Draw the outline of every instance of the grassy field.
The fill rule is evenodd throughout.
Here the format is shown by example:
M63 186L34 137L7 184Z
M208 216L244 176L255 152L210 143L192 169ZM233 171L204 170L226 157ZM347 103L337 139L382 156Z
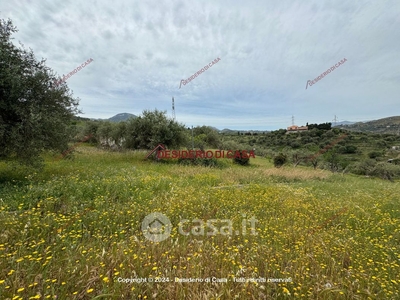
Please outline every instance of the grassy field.
M110 153L87 147L81 147L73 160L56 160L48 156L44 172L34 173L0 164L0 296L4 299L400 299L400 183L350 175L342 175L303 167L275 169L265 158L252 159L249 167L236 166L227 161L225 168L209 168L156 163L143 160L145 152ZM154 212L164 213L173 225L170 237L159 243L146 240L140 227L145 216ZM215 224L220 234L208 235L211 229L198 226L212 219L221 220ZM210 282L175 282L177 278L210 279ZM127 278L145 278L147 282L119 282ZM251 231L249 221L253 216L256 220L255 231ZM233 227L223 230L222 223L228 219ZM281 279L281 282L262 282L270 280ZM191 220L183 225L183 219ZM180 234L182 228L187 235Z

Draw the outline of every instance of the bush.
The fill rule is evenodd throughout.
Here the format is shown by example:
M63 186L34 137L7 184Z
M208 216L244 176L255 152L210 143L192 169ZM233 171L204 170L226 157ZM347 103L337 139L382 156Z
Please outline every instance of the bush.
M378 157L382 156L382 152L376 151L371 151L373 152L369 152L368 155L369 158L374 159Z
M242 150L238 150L233 152L236 153L237 151L240 153L240 157L236 157L236 155L233 159L233 162L237 164L244 165L242 166L249 165L250 159L247 153L247 156L243 156Z
M296 141L294 141L290 143L290 145L293 149L297 149L301 147L301 146L300 142Z
M309 150L313 149L317 147L317 144L313 142L308 142L310 143L306 143L304 146L304 148Z
M359 175L368 175L378 177L387 180L392 180L396 178L400 178L400 167L389 163L383 162L377 163L374 159L369 159L361 162L357 164L350 165L350 172Z
M382 178L383 179L392 181L395 177L396 178L400 177L400 167L398 166L386 163L382 162L384 163L378 163L375 167L373 171L372 169L371 175Z
M349 145L347 146L346 147L346 152L347 154L351 154L356 153L357 149L357 147L353 145Z
M398 159L394 159L390 162L394 165L400 165L400 158L396 158Z
M274 166L278 168L284 165L287 161L287 156L285 154L281 153L280 154L274 157Z
M337 152L333 150L334 151L330 151L324 154L324 159L326 162L326 168L329 169L333 172L335 172L339 171L342 165L342 159Z
M257 148L254 152L256 156L265 157L268 155L269 151L268 150L270 149L267 149L259 147L260 148Z
M388 143L383 140L379 140L375 142L377 143L375 144L379 147L383 147L381 148L386 147L387 147Z
M344 146L340 146L338 150L339 153L346 154L352 154L356 153L357 149L357 147L353 145L348 145Z

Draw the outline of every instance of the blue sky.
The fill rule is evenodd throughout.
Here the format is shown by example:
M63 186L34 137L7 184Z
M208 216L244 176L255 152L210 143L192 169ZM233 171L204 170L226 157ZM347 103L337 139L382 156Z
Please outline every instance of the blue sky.
M19 31L14 38L33 50L38 59L47 58L46 64L60 76L66 75L91 57L94 61L66 81L68 85L80 102L81 116L92 118L108 118L118 113L127 112L139 115L145 109L166 110L171 117L171 98L175 97L176 119L188 126L207 125L219 128L271 130L290 126L292 114L296 124L331 122L336 114L339 120L361 121L399 115L400 75L400 0L364 1L287 0L277 1L152 1L107 1L103 0L69 1L19 0L0 3L0 18L10 18ZM313 79L344 58L346 62L311 87L305 88L307 81ZM220 58L219 62L187 84L179 89L180 81L189 77L216 58Z

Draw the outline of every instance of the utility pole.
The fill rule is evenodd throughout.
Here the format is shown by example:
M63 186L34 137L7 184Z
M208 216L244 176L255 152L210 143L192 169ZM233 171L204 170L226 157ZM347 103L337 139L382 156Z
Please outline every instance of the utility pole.
M172 99L172 117L175 122L176 117L175 113L174 98L173 96Z
M336 115L334 115L334 120L333 118L334 123L334 127L336 127L337 120L338 120Z
M193 131L193 124L192 127L192 131L191 129L192 133L192 150L194 150L194 144Z

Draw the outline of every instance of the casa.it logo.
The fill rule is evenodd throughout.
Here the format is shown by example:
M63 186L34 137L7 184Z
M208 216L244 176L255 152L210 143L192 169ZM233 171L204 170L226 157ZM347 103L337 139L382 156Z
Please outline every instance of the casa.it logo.
M220 235L225 236L240 235L247 236L249 229L251 235L257 235L256 224L258 221L253 215L250 219L244 218L241 223L241 228L236 227L237 230L235 230L233 221L229 219L212 219L204 220L196 218L191 220L187 219L181 219L177 226L177 232L183 236L204 236L202 237ZM144 236L147 240L154 242L161 242L167 239L171 235L172 227L171 222L167 216L159 212L155 212L145 216L142 222L141 229Z
M145 238L153 242L159 242L163 241L169 237L172 229L172 225L168 217L163 214L158 212L154 212L146 216L142 222L141 228Z

